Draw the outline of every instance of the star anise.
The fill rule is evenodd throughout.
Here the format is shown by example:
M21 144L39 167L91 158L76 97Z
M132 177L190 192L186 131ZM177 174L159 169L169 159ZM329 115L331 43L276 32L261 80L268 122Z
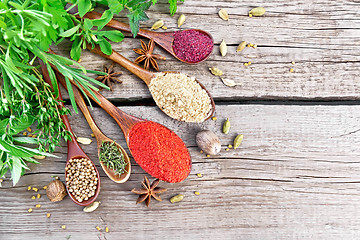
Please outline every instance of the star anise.
M146 206L148 207L150 203L152 197L157 200L160 201L162 201L161 197L158 195L156 194L160 194L166 191L167 191L167 189L158 187L157 186L161 180L157 179L150 185L148 178L145 176L144 175L144 180L142 183L143 188L140 188L142 189L136 188L132 189L132 192L140 195L137 200L136 203L137 204L142 202L146 200Z
M163 60L167 60L166 59L164 56L157 54L153 54L154 46L155 48L155 43L153 39L150 39L148 46L141 40L141 45L142 49L133 49L135 53L142 55L138 57L135 61L136 64L140 64L138 63L145 61L144 64L144 69L149 70L151 63L152 69L153 67L156 71L160 71L159 70L158 64L155 59Z
M97 77L96 80L101 81L101 82L109 87L111 91L113 90L112 87L112 82L118 81L116 82L122 83L122 81L121 80L116 77L118 77L123 73L121 72L114 72L113 66L114 68L114 63L112 63L108 69L105 64L103 67L104 67L104 71L106 74L107 75L102 75Z

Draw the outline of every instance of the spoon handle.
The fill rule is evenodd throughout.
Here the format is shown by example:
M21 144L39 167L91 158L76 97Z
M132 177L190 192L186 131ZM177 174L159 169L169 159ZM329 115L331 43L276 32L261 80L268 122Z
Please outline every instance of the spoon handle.
M91 90L93 94L97 97L97 99L87 90L83 88L82 89L86 94L89 97L93 100L111 116L118 124L122 130L125 136L126 142L128 139L128 135L132 126L139 122L144 120L141 119L127 114L115 106L102 95L96 91L92 90ZM55 68L57 79L62 83L60 84L66 85L65 79L63 75L58 72ZM71 80L70 80L73 85L75 85L75 83Z
M94 49L92 46L88 44L87 47L90 51L104 57L117 63L129 71L137 76L141 79L148 85L153 77L156 76L154 75L156 74L146 70L135 64L114 50L113 50L111 55L107 55L102 52L98 45L96 45Z
M66 114L62 115L61 116L62 120L65 125L67 132L68 130L71 134L71 141L69 140L67 141L68 151L68 160L74 156L78 156L78 155L82 156L86 156L85 152L82 150L77 141L75 137L74 138L75 135L71 128L69 121L69 120ZM43 62L44 61L39 60L44 79L49 85L53 88L47 68ZM63 100L60 89L59 88L58 94L58 98L61 102L59 103L62 109L63 106L64 108Z

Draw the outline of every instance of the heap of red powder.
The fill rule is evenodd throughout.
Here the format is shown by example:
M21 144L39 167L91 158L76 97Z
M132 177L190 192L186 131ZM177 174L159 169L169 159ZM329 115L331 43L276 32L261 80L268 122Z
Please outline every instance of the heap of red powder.
M194 63L204 60L213 50L213 42L212 38L208 35L202 32L195 30L191 29L191 30L178 31L174 32L173 49L176 56L182 60Z
M191 170L191 159L188 151L183 141L172 131L158 123L150 121L141 122L132 127L129 134L129 147L136 162L148 173L152 176L161 180L173 183L182 181L188 176Z

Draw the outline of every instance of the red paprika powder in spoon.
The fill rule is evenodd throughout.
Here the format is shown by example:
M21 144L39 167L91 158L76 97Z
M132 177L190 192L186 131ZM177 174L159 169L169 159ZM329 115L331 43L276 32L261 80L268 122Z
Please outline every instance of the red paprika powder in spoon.
M143 122L139 122L130 129L129 138L129 148L136 162L147 172L154 177L164 181L173 183L182 181L188 176L191 170L191 157L183 141L175 133L158 123L150 121Z

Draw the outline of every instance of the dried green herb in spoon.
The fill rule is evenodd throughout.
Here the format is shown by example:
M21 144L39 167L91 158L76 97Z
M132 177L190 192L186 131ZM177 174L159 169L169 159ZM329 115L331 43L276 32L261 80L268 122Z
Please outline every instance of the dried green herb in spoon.
M119 176L125 172L126 172L126 167L127 163L124 158L124 156L122 152L117 146L114 141L112 142L102 142L99 153L99 161L107 167L113 169Z

